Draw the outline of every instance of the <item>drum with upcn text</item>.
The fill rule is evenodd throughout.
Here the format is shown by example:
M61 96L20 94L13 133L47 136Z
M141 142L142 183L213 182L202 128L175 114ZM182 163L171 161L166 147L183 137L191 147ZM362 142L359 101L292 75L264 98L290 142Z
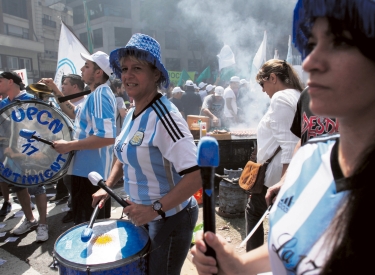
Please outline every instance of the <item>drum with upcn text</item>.
M150 239L147 231L143 226L137 227L130 222L125 220L97 220L93 226L93 233L89 242L81 242L81 235L83 231L89 223L85 223L75 226L64 233L56 240L54 248L54 256L58 263L60 274L89 274L93 275L126 274L143 275L147 274L148 254L150 246Z
M33 138L29 139L20 136L20 131L23 130L35 131L35 136L51 141L60 140L72 141L73 121L60 110L50 104L41 101L33 100L17 100L0 110L0 181L5 182L22 187L31 187L54 182L63 177L68 170L69 164L73 156L73 152L69 152L64 154L60 154L49 145L37 140Z

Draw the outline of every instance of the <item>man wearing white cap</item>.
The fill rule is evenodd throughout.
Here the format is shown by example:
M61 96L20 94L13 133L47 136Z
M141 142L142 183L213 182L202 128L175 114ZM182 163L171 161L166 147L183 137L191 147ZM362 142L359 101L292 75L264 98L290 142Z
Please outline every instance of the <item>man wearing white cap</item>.
M98 186L93 186L87 177L90 172L95 171L99 173L104 179L108 178L111 169L113 158L113 146L116 135L116 99L111 89L106 83L112 73L109 62L109 56L103 52L99 51L91 55L81 54L81 56L85 61L85 65L81 68L82 74L82 79L89 87L92 92L87 97L83 103L77 106L68 101L58 104L61 108L70 118L74 119L74 130L73 141L67 141L63 140L53 141L53 146L56 151L62 154L72 151L76 151L69 168L68 174L72 174L72 194L73 220L76 225L90 220L93 210L91 205L92 201L92 194L99 190ZM53 91L58 101L63 95L56 86L51 79L42 79L41 81L49 86ZM111 203L109 199L99 213L98 218L101 219L110 217Z
M200 82L198 86L199 88L199 94L201 97L202 103L204 99L207 95L207 93L206 89L207 83L203 82Z
M168 99L178 108L178 109L183 117L184 117L184 107L181 101L181 98L184 93L184 91L178 86L174 88L173 87L172 93L172 97Z
M187 80L185 84L185 92L182 97L181 99L183 106L185 116L185 120L188 115L199 115L201 109L202 103L201 99L199 95L195 93L194 86L194 84L192 80Z
M224 91L224 87L218 86L213 89L214 93L207 96L206 96L202 105L201 114L202 115L210 117L211 121L211 127L217 127L222 126L221 121L223 120L224 114L224 110L225 102L223 98Z
M234 76L232 77L231 77L229 86L224 90L224 96L225 104L224 113L226 120L226 126L230 127L231 126L232 126L238 122L237 111L238 113L237 101L237 97L239 89L240 83L240 79L238 76Z

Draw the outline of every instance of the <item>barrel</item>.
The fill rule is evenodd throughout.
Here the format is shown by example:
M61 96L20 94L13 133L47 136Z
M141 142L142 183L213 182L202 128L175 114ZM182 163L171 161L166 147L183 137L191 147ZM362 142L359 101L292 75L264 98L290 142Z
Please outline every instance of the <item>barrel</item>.
M219 204L218 215L229 218L235 218L244 216L245 209L247 201L247 195L239 185L238 183L238 179L242 173L242 169L232 171L230 170L224 169L225 174L229 175L228 180L233 182L229 182L224 180L220 181L219 186Z

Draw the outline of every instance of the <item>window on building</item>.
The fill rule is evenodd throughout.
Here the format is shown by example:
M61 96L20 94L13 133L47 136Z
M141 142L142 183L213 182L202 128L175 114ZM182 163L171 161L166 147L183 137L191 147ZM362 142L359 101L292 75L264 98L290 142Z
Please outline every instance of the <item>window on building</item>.
M201 60L195 59L189 59L188 62L188 70L191 71L201 71Z
M7 64L8 70L17 70L19 69L18 58L18 57L11 56L7 56Z
M2 0L2 8L4 13L12 15L18 17L26 19L28 19L27 10L27 0Z
M188 39L188 50L198 51L202 49L202 46L200 41L196 38L190 38L192 39Z
M103 29L100 28L100 29L93 30L93 46L94 48L98 48L103 47Z
M19 58L19 68L22 69L26 69L28 71L32 71L32 69L31 62L32 62L30 58Z
M166 49L172 49L176 50L180 49L180 41L179 34L176 32L167 31L165 34L165 45Z
M20 27L8 24L4 24L4 33L7 35L13 36L26 39L29 39L29 30L25 28Z
M99 0L101 3L104 10L104 16L119 17L128 19L132 18L131 13L131 0L120 0L122 1L114 0Z
M73 8L73 24L76 25L80 24L85 22L85 17L84 8L83 4L79 6Z
M56 28L56 24L57 25L55 21L52 20L52 16L45 14L43 14L42 20L42 24L45 26L50 26L48 27Z
M155 39L157 39L156 34L156 30L148 29L150 28L144 28L146 29L142 29L141 32L142 33L152 37Z
M176 58L166 58L166 69L172 71L180 71L181 69L180 59Z
M130 28L126 28L116 27L114 28L115 40L115 45L116 47L120 47L125 46L130 39L132 35L132 29Z
M87 32L86 32L79 34L79 39L83 45L87 48L88 48L88 41Z

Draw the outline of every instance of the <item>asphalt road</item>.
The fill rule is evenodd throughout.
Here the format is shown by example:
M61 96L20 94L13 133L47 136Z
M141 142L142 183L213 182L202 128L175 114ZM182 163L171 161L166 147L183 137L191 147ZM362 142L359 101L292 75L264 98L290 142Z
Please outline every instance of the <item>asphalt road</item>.
M12 211L5 217L0 217L0 227L5 224L5 227L0 228L0 274L13 275L28 274L26 275L43 274L59 274L58 267L54 267L54 260L53 255L55 247L55 243L61 234L73 227L73 223L62 223L62 219L66 213L66 199L55 203L48 202L47 209L47 220L49 228L49 239L45 242L39 243L35 241L36 235L36 231L31 231L20 236L15 236L10 232L18 223L23 217L18 217L17 214L21 209L15 196L15 194L11 194ZM196 270L190 260L188 255L181 273L183 275L193 275L197 274ZM112 199L112 208L111 219L120 219L122 211L122 207ZM49 198L55 195L54 185L47 185L47 194ZM123 194L122 187L120 185L113 190L120 195ZM35 217L39 217L36 208L33 212ZM13 237L19 237L13 242L8 240ZM0 206L3 202L3 198L0 196ZM35 197L31 199L35 204ZM7 233L2 237L1 233Z

